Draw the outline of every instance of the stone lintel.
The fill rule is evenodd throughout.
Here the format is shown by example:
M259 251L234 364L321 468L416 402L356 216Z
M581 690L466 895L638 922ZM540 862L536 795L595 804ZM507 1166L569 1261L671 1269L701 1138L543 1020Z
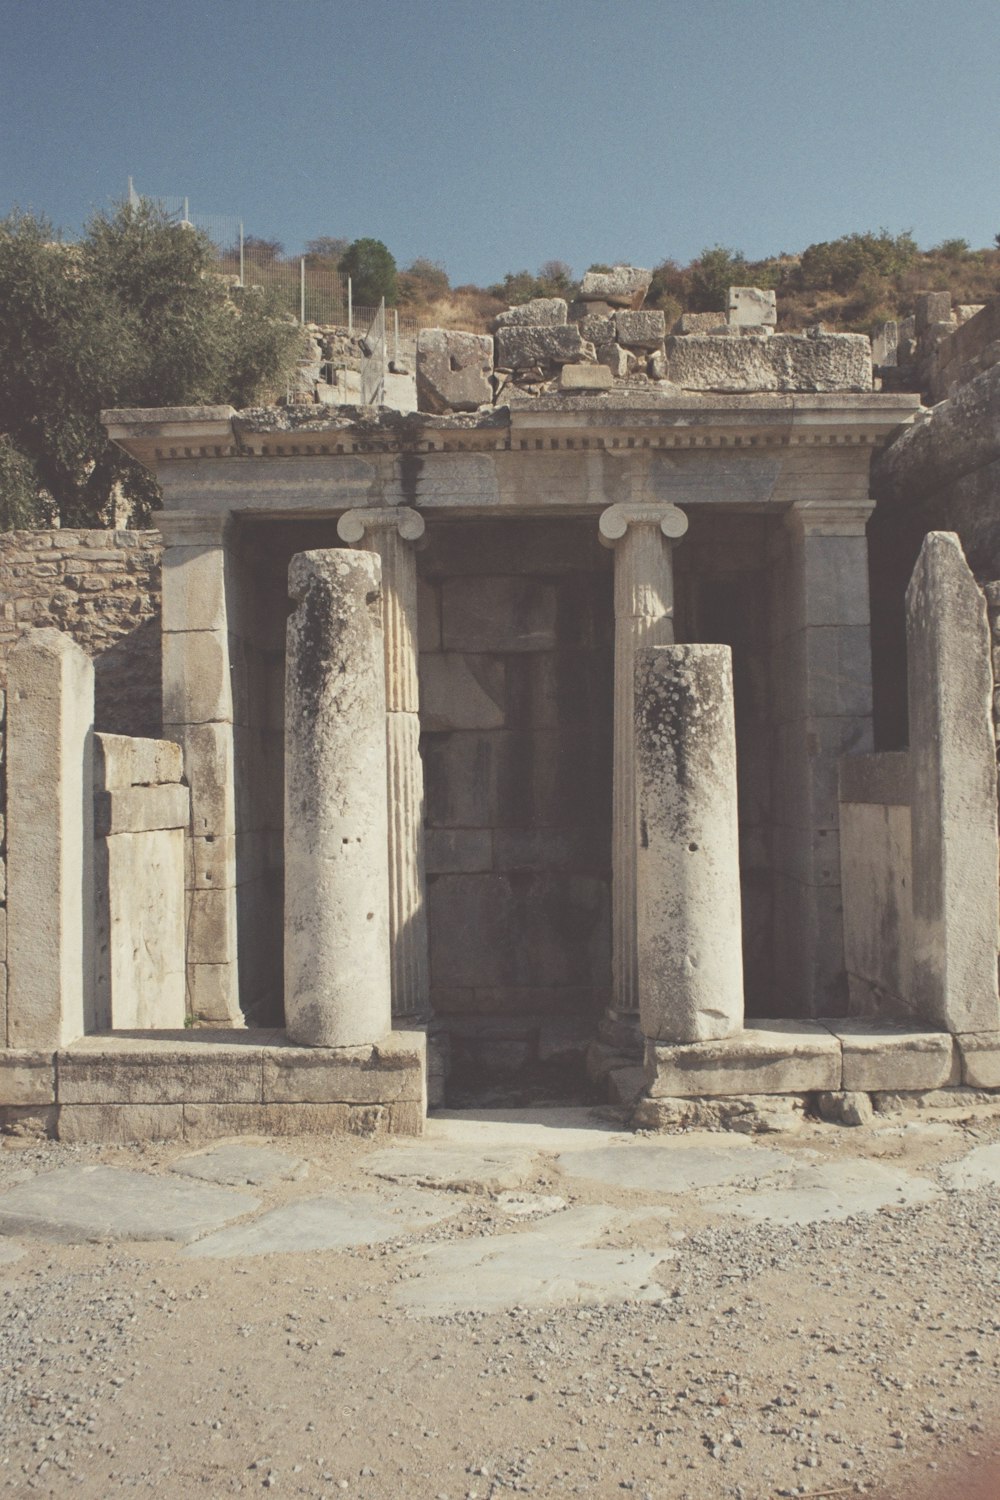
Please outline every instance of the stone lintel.
M735 1095L739 1094L794 1094L841 1088L841 1045L822 1023L784 1020L760 1020L744 1031L722 1040L665 1046L648 1043L646 1051L647 1092L651 1098Z

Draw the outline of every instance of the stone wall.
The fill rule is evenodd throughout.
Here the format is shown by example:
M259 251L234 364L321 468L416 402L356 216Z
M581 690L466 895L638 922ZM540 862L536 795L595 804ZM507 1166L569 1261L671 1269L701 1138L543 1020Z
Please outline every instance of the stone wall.
M156 531L49 530L0 533L0 682L6 683L6 657L17 638L29 627L54 626L68 635L94 659L96 686L96 726L99 730L137 736L158 736L161 725L160 612L160 537Z

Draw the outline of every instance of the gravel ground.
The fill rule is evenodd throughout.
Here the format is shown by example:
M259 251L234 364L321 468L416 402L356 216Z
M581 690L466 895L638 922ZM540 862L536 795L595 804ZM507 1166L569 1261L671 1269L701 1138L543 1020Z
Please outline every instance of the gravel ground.
M865 1494L887 1500L994 1500L1000 1493L1000 1189L948 1190L921 1207L889 1208L840 1222L784 1227L708 1212L695 1193L650 1195L566 1179L542 1156L529 1191L630 1209L633 1226L618 1242L642 1246L642 1209L668 1208L673 1255L656 1272L662 1293L655 1302L413 1316L395 1298L415 1272L414 1245L510 1233L519 1225L499 1193L461 1192L456 1215L376 1247L225 1260L194 1259L169 1242L62 1245L24 1239L22 1258L0 1266L0 1494L103 1497L152 1491L171 1496L272 1492L287 1496L480 1500L508 1493L703 1500ZM944 1125L817 1126L766 1143L844 1161L877 1155L944 1185L946 1164L1000 1138L1000 1120L983 1119ZM177 1147L79 1148L7 1139L0 1153L0 1189L69 1162L98 1162L161 1173L182 1153ZM360 1180L373 1143L280 1141L308 1161L306 1177L254 1190L267 1207Z

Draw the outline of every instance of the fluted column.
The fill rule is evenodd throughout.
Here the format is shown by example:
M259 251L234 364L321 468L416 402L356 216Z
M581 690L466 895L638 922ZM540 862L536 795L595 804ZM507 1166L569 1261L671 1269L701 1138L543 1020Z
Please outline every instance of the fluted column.
M609 1022L639 1031L637 950L635 721L634 716L635 653L640 647L670 645L674 642L672 544L686 534L688 519L676 506L657 504L614 504L599 516L600 540L614 550L614 599L615 621L612 874L612 995Z
M428 1005L428 947L425 890L423 774L419 750L419 711L416 560L413 545L426 530L422 515L408 507L363 509L346 512L338 523L338 535L351 545L376 552L381 557L384 604L388 802L389 809L388 852L390 899L390 940L392 979L392 1010L394 1017L414 1018L426 1013Z

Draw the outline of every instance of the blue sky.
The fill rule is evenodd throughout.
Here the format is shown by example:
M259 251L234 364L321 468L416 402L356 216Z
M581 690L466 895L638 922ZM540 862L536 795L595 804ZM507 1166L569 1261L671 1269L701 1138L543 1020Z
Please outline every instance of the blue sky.
M669 256L684 262L715 242L738 248L753 258L868 228L911 229L924 248L951 236L990 246L1000 227L1000 4L991 0L774 0L405 0L0 0L0 213L16 205L42 211L69 234L124 191L129 174L144 193L188 195L194 212L240 214L249 233L280 239L291 253L319 234L381 237L403 266L419 255L443 262L453 281L486 283L557 257L581 272L590 262L626 259L650 266Z

